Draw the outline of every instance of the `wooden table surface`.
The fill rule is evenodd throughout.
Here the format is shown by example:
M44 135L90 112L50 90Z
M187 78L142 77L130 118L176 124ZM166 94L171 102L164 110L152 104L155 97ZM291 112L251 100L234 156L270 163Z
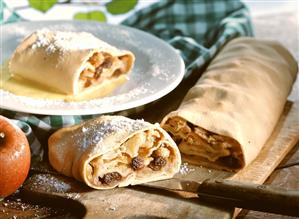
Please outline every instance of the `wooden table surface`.
M256 36L260 38L277 40L284 44L292 53L298 62L299 60L299 33L298 16L295 10L293 13L286 13L275 16L271 15L257 17L253 19L253 24L254 22L256 33L255 31ZM75 214L70 212L63 208L55 208L37 205L30 203L24 203L18 193L3 201L0 204L0 218L78 218ZM280 165L271 175L265 183L285 188L294 189L299 189L299 142L285 158ZM258 212L252 211L242 210L237 219L268 218L277 219L279 218L290 219L293 217ZM293 101L299 101L299 80L298 77L289 99Z

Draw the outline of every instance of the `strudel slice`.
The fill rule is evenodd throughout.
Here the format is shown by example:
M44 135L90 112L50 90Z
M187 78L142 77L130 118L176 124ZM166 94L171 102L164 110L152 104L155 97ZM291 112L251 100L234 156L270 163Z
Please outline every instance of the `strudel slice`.
M111 86L116 83L117 79L124 78L131 70L133 66L135 58L133 54L129 51L118 49L99 39L87 32L73 32L51 31L46 29L42 29L35 32L22 41L16 49L11 58L9 64L9 70L13 76L18 76L46 87L56 92L74 96L82 94L86 92L91 92L106 83L112 83Z
M151 124L142 120L134 120L120 116L102 116L95 119L87 121L79 125L60 129L51 136L48 141L49 151L49 160L51 164L58 172L84 182L90 187L98 189L108 189L116 187L120 187L170 178L179 171L181 160L179 151L175 143L169 135L157 124Z

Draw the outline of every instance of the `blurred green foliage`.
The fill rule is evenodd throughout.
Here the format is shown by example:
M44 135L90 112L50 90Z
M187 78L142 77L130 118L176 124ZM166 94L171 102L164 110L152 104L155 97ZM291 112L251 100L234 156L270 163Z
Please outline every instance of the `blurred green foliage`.
M58 0L28 0L30 6L35 9L45 13L47 11L56 4Z
M139 0L112 0L112 1L106 4L107 11L110 13L114 15L123 14L128 12L133 9L137 5L138 1Z
M92 12L84 13L80 12L75 14L74 17L74 19L81 20L92 20L104 22L107 20L106 17L106 15L101 11L90 11Z
M100 7L106 7L107 12L113 15L117 15L124 14L134 9L138 2L138 0L111 0L111 1L105 4L101 4L101 1L96 2L99 6ZM72 4L71 0L60 2L57 0L28 0L29 4L29 6L37 10L45 13L57 3L58 4ZM99 10L100 11L96 10L97 11L83 12L79 12L75 14L73 18L79 20L94 20L103 22L107 21L107 18L104 12ZM88 8L89 4L88 1L82 1L80 4L86 5Z

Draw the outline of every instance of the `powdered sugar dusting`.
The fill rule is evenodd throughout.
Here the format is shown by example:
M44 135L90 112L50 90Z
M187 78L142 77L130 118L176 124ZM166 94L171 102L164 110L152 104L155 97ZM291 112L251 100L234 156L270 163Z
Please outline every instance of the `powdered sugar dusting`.
M162 72L159 67L160 66L154 65L152 65L152 74L154 77L159 79L160 80L170 81L168 80L172 79L171 76L173 77L173 75L171 75L166 72L162 70Z
M73 32L55 31L51 31L47 29L42 29L35 32L36 40L31 46L33 50L37 48L43 47L48 54L55 53L56 51L63 52L75 50L81 50L97 48L110 47L108 44L100 40L94 36L90 33L84 32Z
M195 171L195 169L194 168L190 168L188 163L184 162L186 163L182 163L180 167L179 173L183 175L187 175L189 173L193 171Z
M48 31L42 30L41 31L37 31L36 34L37 38L36 40L31 46L32 49L35 49L40 47L44 47L51 46L50 43L49 37L48 39L47 36ZM48 48L45 50L49 50Z
M84 133L89 130L83 126L81 130L82 130L83 134Z
M80 127L69 132L66 137L65 136L66 141L63 140L59 142L56 148L57 152L56 153L57 159L63 161L64 159L64 152L69 150L65 150L66 147L73 145L75 150L83 152L88 148L92 146L96 146L96 147L100 146L102 141L106 138L117 133L128 133L130 134L143 128L149 125L143 120L133 120L125 117L119 116L104 116L96 119L90 120L84 123Z
M108 117L108 120L104 115L104 120L95 119L87 122L82 126L81 130L74 130L71 134L71 141L76 143L80 150L84 150L88 147L92 145L97 145L103 141L107 137L116 133L122 132L131 133L141 129L147 125L143 120L134 120L124 117L117 116L113 117Z
M70 189L71 191L71 185L67 184L67 183L60 180L54 176L53 176L49 174L38 174L35 179L33 186L37 188L44 188L42 189L46 191L44 192L51 192L64 193L69 191Z

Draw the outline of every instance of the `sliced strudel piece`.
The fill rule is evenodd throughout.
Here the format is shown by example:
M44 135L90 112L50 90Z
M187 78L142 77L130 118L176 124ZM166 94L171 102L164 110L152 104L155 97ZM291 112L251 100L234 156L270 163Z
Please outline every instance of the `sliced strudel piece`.
M123 78L129 73L133 66L135 58L133 54L129 51L124 50L120 50L97 38L92 34L85 32L73 32L51 31L46 29L42 29L33 33L29 36L17 47L10 60L9 69L12 74L34 82L49 88L57 92L69 95L79 95L99 88L105 83L111 83L112 88L114 83L117 83L117 79Z
M56 132L50 137L48 142L49 150L49 160L52 166L59 172L85 182L88 186L98 189L106 189L131 185L170 178L178 171L181 163L181 159L179 151L175 143L169 135L157 124L151 124L142 120L134 120L120 116L101 116L101 117L85 122L79 125L61 129Z

